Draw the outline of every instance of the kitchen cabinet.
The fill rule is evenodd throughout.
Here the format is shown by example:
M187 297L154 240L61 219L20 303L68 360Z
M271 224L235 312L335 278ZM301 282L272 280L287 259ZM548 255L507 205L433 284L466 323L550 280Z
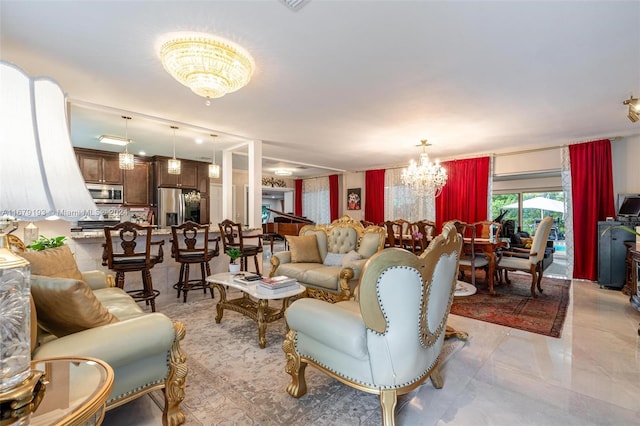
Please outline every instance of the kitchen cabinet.
M155 185L157 187L192 189L198 189L198 177L197 162L193 162L186 160L181 160L181 173L178 175L168 174L168 157L154 157Z
M122 171L119 167L119 162L118 153L92 150L77 148L75 150L78 164L84 180L88 183L111 184L123 184L123 175Z
M146 206L150 205L151 173L150 174L151 165L149 161L140 159L136 156L135 161L134 169L124 171L124 206Z

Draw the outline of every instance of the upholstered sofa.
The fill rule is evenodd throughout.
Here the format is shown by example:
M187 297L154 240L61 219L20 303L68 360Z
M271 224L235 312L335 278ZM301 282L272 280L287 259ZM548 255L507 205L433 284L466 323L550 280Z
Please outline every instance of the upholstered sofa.
M333 302L352 298L362 269L369 258L383 249L385 240L385 228L375 226L363 227L361 223L346 215L328 225L306 225L300 231L298 236L285 236L290 250L274 253L270 260L272 267L269 276L282 275L296 278L299 283L307 287L307 296Z
M184 423L185 417L178 406L184 398L184 388L187 371L186 357L181 351L179 343L185 336L186 330L182 323L172 321L164 314L147 312L122 289L113 286L113 277L101 271L80 272L68 247L62 246L54 249L20 254L31 263L31 294L36 316L32 314L32 329L37 326L37 338L32 340L32 359L72 356L81 356L97 358L106 362L114 369L114 385L107 402L107 410L121 405L156 389L163 389L165 398L163 425L178 425Z

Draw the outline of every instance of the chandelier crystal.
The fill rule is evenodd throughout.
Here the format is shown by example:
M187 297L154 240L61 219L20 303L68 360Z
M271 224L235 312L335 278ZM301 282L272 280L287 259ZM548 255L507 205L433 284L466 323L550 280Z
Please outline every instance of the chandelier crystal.
M178 128L177 126L170 126L173 130L173 158L168 160L168 168L167 170L169 174L173 174L177 175L181 174L181 164L180 160L176 159L175 150L175 133Z
M410 187L415 192L420 195L432 195L436 197L440 195L444 186L447 181L447 174L445 169L440 165L438 161L431 163L425 148L430 145L426 140L421 140L422 151L418 165L413 159L407 168L402 171L401 179L402 183Z
M208 166L208 174L209 178L214 178L216 179L220 177L220 166L216 164L215 153L215 144L212 144L213 149L212 162L213 163ZM214 141L217 136L218 135L212 134L210 135Z
M128 145L131 141L128 137L128 120L131 120L131 117L125 116L121 116L125 121L125 138L126 142L125 147L125 152L119 154L119 168L123 170L133 170L135 165L134 158L133 154L128 153Z
M172 35L171 39L161 44L159 54L164 68L168 73L182 84L190 88L194 93L207 99L218 98L235 91L248 84L255 69L255 64L253 58L244 48L226 39L203 33L179 33Z

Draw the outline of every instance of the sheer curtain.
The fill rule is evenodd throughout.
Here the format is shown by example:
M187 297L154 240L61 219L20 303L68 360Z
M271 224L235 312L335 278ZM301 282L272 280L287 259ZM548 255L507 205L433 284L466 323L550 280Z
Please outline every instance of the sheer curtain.
M401 179L402 169L387 169L385 175L385 220L405 219L410 222L427 219L425 220L435 221L435 197L431 196L426 196L422 197L418 196L407 186L401 183Z
M561 148L561 174L562 188L564 193L565 227L566 261L566 277L570 279L573 278L574 254L573 221L573 212L571 170L571 164L569 152L569 148L566 146Z
M330 186L328 177L320 177L322 178L307 179L303 180L302 187L302 212L304 216L318 224L328 224L331 222L330 205Z

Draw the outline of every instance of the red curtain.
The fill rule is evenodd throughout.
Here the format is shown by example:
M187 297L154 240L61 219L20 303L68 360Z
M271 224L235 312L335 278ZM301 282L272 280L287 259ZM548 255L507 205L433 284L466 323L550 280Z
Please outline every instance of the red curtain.
M330 204L330 217L332 222L339 218L339 192L338 175L334 174L329 176Z
M302 216L302 204L303 180L301 179L296 179L294 183L295 183L295 194L294 213L295 215Z
M449 161L440 164L447 170L448 179L440 196L436 198L436 223L437 229L442 229L442 225L448 221L456 219L467 222L474 222L487 219L488 205L488 192L490 165L490 157L477 158Z
M377 170L367 170L365 174L365 191L364 220L378 224L384 221L384 205L385 201L384 196L385 169L379 169Z
M606 139L587 143L569 145L571 167L574 245L575 249L573 278L597 281L598 239L596 222L606 220L606 217L615 217L615 211L613 185L611 146L610 141Z

